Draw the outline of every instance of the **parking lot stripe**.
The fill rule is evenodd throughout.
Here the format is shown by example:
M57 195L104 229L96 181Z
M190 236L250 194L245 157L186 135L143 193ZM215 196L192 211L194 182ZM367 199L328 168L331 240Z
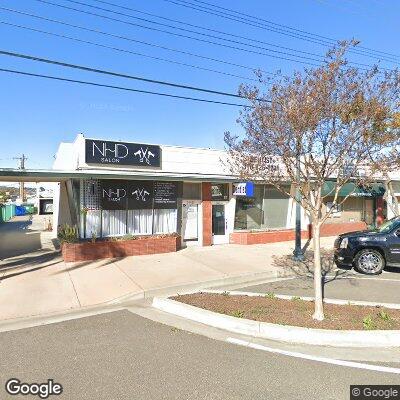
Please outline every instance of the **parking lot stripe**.
M298 358L335 365L347 367L387 373L398 374L400 375L400 368L389 367L369 364L355 362L335 359L310 355L305 353L295 352L269 347L262 345L245 341L240 339L232 338L231 337L226 339L227 342L255 349L277 354Z

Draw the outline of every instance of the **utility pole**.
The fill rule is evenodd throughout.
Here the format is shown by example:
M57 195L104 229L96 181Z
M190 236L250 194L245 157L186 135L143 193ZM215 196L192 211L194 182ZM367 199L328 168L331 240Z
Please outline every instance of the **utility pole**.
M25 193L24 182L21 181L19 185L19 196L21 200L22 203L26 201ZM14 157L15 160L19 160L19 168L20 170L24 170L25 168L25 161L28 159L23 153L21 157Z
M300 185L300 170L301 166L300 159L300 146L298 142L296 157L296 214L295 237L295 249L293 253L293 259L296 261L302 261L305 259L303 251L301 247L301 195L299 187Z

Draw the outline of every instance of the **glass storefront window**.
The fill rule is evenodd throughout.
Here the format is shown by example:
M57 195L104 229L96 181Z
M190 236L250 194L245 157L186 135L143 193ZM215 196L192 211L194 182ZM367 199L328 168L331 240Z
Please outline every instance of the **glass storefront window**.
M169 234L177 231L177 200L175 191L176 183L172 182L156 186L157 182L154 183L154 195L149 203L149 196L153 196L153 192L150 188L147 193L145 191L146 187L141 181L136 192L132 197L134 201L127 201L122 204L116 203L115 209L104 209L100 202L102 184L98 181L94 180L82 180L80 190L80 200L81 236L85 238L122 236L127 234L136 235ZM117 190L113 189L107 189L107 196L110 192L113 196L118 193L125 198L127 191L127 181L107 181L108 185L113 184L124 189ZM136 209L138 203L147 205L145 207ZM165 207L165 203L171 206L176 208ZM191 191L195 194L195 190Z
M289 201L289 197L284 195L276 189L272 187L264 185L255 185L253 197L245 197L238 196L236 200L235 221L234 228L238 230L262 230L274 228L285 228L287 224L287 220Z

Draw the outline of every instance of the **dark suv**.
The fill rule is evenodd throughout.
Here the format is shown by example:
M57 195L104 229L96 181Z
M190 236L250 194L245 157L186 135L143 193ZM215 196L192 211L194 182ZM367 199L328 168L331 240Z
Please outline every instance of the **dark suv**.
M374 230L352 232L340 235L335 241L334 248L334 257L335 263L339 266L353 266L360 272L373 275L380 274L386 266L391 266L400 267L400 216L387 221L378 228Z

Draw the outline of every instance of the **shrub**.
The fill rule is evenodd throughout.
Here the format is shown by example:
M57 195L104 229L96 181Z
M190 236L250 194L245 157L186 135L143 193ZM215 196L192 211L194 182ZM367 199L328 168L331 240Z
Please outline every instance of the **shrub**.
M66 224L59 227L58 232L58 237L61 243L74 243L78 242L79 239L78 230L76 226L71 226L67 224Z
M382 310L378 313L378 317L384 321L388 321L387 322L391 320L391 318L388 313L383 310Z
M237 310L233 312L232 313L231 315L234 317L241 318L245 317L244 316L244 311Z
M271 299L275 299L276 296L275 295L273 292L269 292L265 294L265 297Z
M369 315L363 319L363 326L365 330L371 330L375 329L375 324L371 316Z

